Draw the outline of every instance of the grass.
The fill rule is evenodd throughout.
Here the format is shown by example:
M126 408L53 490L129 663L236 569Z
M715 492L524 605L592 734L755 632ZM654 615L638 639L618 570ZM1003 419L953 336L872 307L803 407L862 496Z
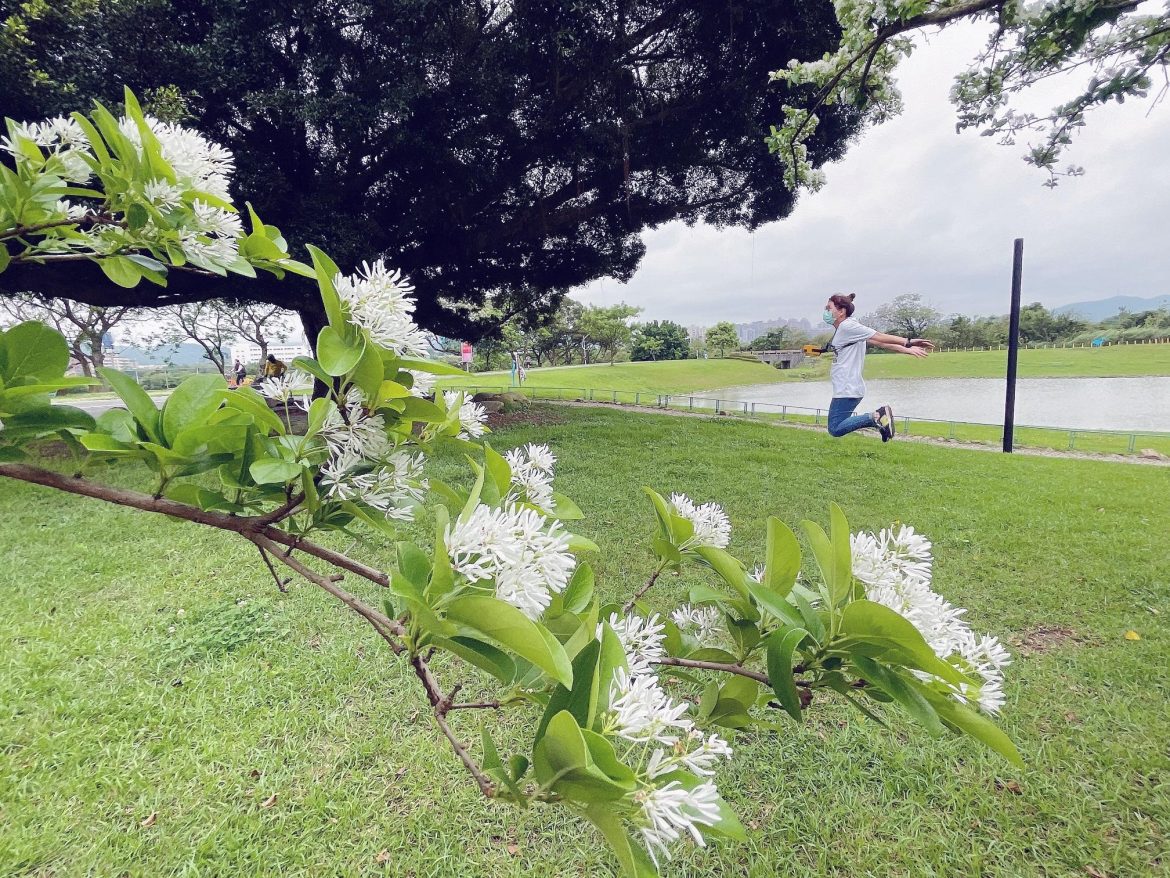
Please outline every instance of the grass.
M1170 344L1151 345L1125 345L1100 348L1067 348L1021 349L1018 356L1018 375L1022 378L1061 377L1110 377L1170 375ZM866 376L870 378L955 378L978 377L1001 378L1006 374L1007 350L939 352L924 360L898 355L885 355L866 357Z
M794 370L779 370L768 366L735 359L720 359L608 364L563 368L530 369L525 387L607 391L636 391L653 394L682 394L738 385L807 380L827 380L830 358L820 358ZM1024 349L1019 352L1018 373L1021 378L1058 377L1170 376L1170 344L1062 349ZM939 352L924 360L903 356L871 353L866 362L866 378L918 378L1003 377L1006 371L1007 351ZM509 387L510 373L481 373L465 379L446 379L443 386L463 386L470 382L485 388Z
M752 829L750 843L687 850L666 872L675 876L986 876L990 878L1124 878L1165 875L1170 861L1170 683L1165 672L1170 613L1169 471L1120 464L1017 457L787 430L731 419L700 420L536 407L534 419L495 434L496 447L548 440L560 456L558 487L577 499L589 518L577 528L605 548L595 561L603 597L627 596L649 573L651 516L640 485L724 501L734 524L732 550L752 563L762 555L765 516L826 521L829 500L841 502L855 528L877 528L900 518L935 539L937 588L969 611L971 622L1015 645L1004 725L1027 756L1019 771L964 740L930 739L896 715L887 731L829 703L817 704L804 725L738 736L738 761L720 776L720 786ZM307 586L278 594L248 547L197 527L7 482L0 491L1 638L6 646L0 681L0 875L448 876L611 875L614 864L589 827L555 810L520 812L483 802L430 722L418 687L359 621ZM697 577L693 571L649 593L662 610ZM523 747L524 723L505 715L497 721L501 746ZM479 717L458 715L454 727L467 741L477 738ZM439 478L466 471L454 457L435 462ZM441 678L452 682L477 679L446 665ZM114 470L118 483L135 483L130 471ZM357 550L384 563L387 552Z
M574 390L591 388L659 394L706 390L740 384L759 384L785 380L785 373L763 363L734 359L710 359L628 363L552 368L537 368L528 371L524 388L561 388ZM490 372L459 378L443 379L442 386L464 386L471 382L483 388L505 388L510 386L510 373Z

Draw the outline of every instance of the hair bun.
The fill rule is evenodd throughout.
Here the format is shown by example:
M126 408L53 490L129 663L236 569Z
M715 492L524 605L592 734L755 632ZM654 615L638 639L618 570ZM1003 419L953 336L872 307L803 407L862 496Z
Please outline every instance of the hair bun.
M849 293L848 298L851 302L855 300L855 293Z

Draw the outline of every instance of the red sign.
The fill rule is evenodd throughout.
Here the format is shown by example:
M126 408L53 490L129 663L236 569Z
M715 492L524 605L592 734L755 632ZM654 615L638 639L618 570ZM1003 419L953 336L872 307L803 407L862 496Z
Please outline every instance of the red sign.
M471 344L464 342L461 347L462 360L465 364L471 362L473 349Z

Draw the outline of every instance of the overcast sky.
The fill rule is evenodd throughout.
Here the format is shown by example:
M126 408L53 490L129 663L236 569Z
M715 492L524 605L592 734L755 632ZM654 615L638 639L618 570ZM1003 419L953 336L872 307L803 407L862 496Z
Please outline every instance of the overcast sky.
M842 161L826 167L828 183L820 192L804 196L789 219L762 228L755 233L673 223L646 234L647 254L628 285L605 279L573 292L574 297L595 305L625 301L645 308L643 319L672 319L686 325L790 317L818 319L827 294L855 291L861 314L906 291L918 294L945 313L992 314L1008 310L1013 238L1025 238L1023 302L1041 301L1049 307L1118 295L1156 296L1170 291L1170 102L1151 110L1147 101L1095 110L1066 159L1087 169L1084 177L1065 180L1053 191L1041 185L1047 177L1022 161L1023 146L1002 146L971 131L955 134L955 112L947 97L953 79L984 43L980 27L964 26L934 35L899 70L906 111L897 119L864 133ZM1043 95L1036 109L1046 109L1073 93L1066 88Z

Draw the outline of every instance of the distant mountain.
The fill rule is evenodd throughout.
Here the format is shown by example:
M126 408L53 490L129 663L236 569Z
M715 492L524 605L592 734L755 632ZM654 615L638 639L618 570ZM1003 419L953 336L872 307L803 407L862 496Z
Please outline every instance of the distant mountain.
M131 345L115 345L114 349L116 353L139 365L163 365L168 363L175 366L193 366L197 364L209 365L209 361L204 358L204 352L201 347L193 343L180 345L177 351L169 347L156 351L152 351Z
M1091 321L1099 321L1115 315L1123 308L1131 312L1152 310L1162 307L1170 307L1170 294L1146 298L1131 296L1116 296L1104 299L1068 304L1052 309L1054 314L1072 314Z

